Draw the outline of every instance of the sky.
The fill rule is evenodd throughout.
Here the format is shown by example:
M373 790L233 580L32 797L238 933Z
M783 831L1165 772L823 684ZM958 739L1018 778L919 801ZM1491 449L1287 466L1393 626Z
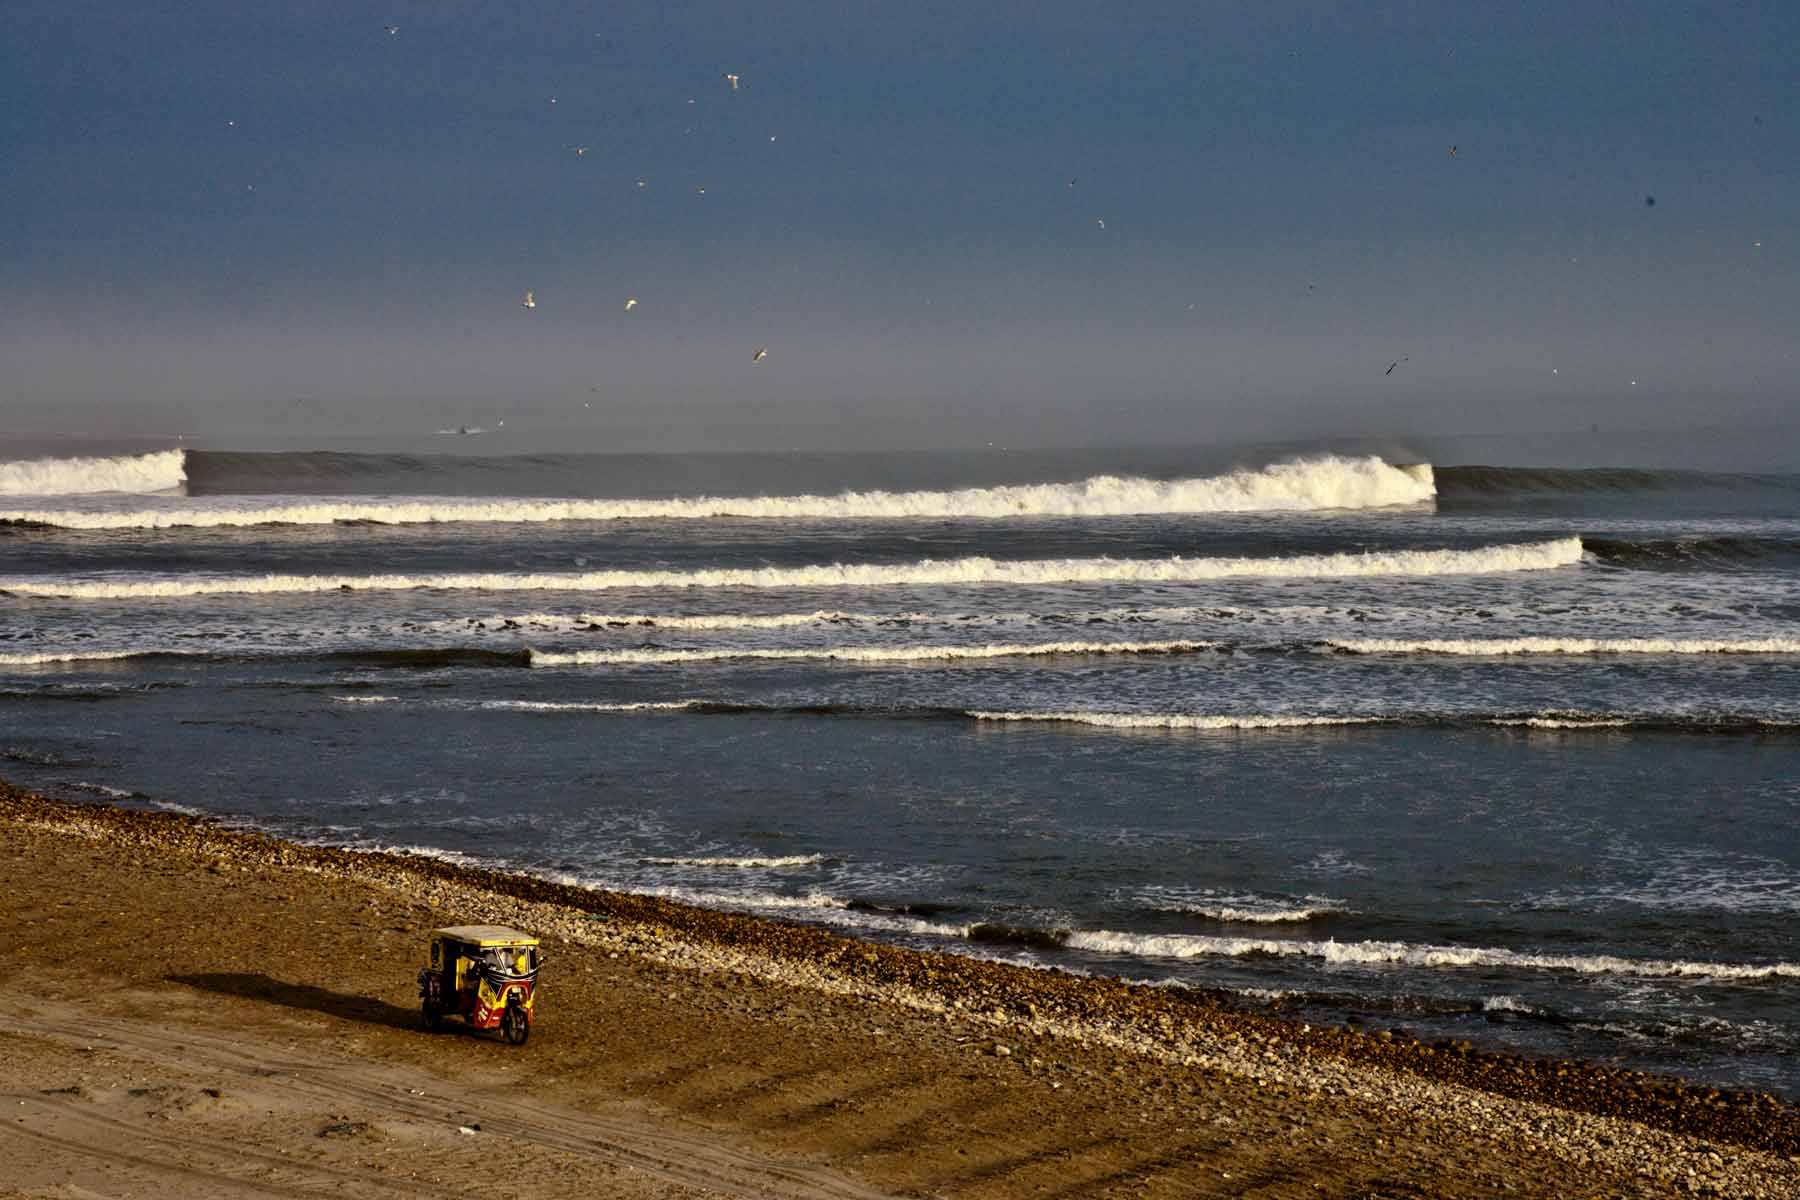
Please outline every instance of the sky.
M1800 424L1800 69L1800 7L1789 3L1251 5L1218 3L490 4L447 2L275 4L8 0L0 25L0 435L124 432L237 445L274 437L305 445L503 421L515 445L637 449L961 447L1500 432Z

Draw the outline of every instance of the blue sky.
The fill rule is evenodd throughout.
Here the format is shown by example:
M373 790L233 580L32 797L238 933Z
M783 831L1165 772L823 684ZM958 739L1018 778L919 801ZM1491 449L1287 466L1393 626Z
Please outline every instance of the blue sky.
M1 426L333 437L479 419L598 449L608 445L957 445L1014 431L1018 443L1576 427L1796 421L1796 214L1800 212L1800 8L1790 5L691 4L687 5L13 3L0 16L0 280Z

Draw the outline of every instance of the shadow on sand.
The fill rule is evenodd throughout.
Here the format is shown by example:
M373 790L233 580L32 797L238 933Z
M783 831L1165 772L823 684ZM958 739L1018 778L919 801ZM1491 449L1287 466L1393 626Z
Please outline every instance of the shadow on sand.
M285 982L262 974L240 973L209 973L165 976L167 982L207 991L316 1012L339 1018L423 1033L419 1009L406 1008L365 996L337 992L311 985ZM465 1031L459 1023L445 1023L445 1031Z

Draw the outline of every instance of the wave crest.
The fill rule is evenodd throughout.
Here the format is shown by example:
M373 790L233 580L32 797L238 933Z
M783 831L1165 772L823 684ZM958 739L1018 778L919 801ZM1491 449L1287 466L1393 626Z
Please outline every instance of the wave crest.
M754 856L732 857L727 856L707 857L652 857L639 860L646 865L730 869L777 869L819 865L827 861L824 855L816 854L764 857Z
M1330 639L1321 644L1341 652L1355 654L1424 654L1464 656L1643 654L1685 655L1704 654L1800 654L1800 639L1772 637L1740 639L1527 637L1512 638L1458 639Z
M685 650L643 649L561 652L531 651L530 659L533 666L655 664L666 664L741 659L784 660L830 660L854 662L882 662L979 659L1058 655L1165 655L1195 653L1215 648L1216 643L1201 641L1170 641L1133 643L1065 642L1026 644L950 645L921 645L890 647L839 646L816 648L758 649L754 648Z
M178 449L130 456L49 458L0 462L0 495L51 496L118 492L127 493L151 493L179 488L185 481L185 451ZM0 514L0 519L32 520L10 514Z
M1262 714L1146 714L1064 711L1035 712L970 710L967 715L978 721L1069 723L1105 728L1126 729L1256 730L1337 726L1378 723L1391 719L1377 716L1321 716Z
M1749 982L1780 978L1800 978L1800 963L1741 964L1678 960L1633 959L1614 955L1540 954L1497 948L1417 944L1388 941L1347 942L1168 934L1140 934L1106 931L1074 931L1062 938L1062 945L1071 949L1149 957L1178 958L1267 956L1315 958L1334 965L1401 966L1428 968L1490 968L1559 971L1593 975L1619 975L1640 978L1697 978Z
M1416 575L1478 574L1554 569L1579 563L1583 552L1580 538L1462 549L1371 551L1270 558L1069 559L1002 561L983 556L896 564L845 564L690 571L622 570L592 572L339 576L268 575L227 577L161 576L90 579L27 579L5 582L12 594L84 599L111 599L233 594L313 593L344 590L386 591L420 589L511 591L580 591L625 588L834 588L845 587L1031 585L1096 582L1195 582L1233 578L1341 578Z
M1169 480L1101 475L1078 481L929 491L848 491L837 494L656 499L564 499L420 497L319 499L283 497L256 500L211 498L106 511L77 508L0 512L0 520L76 528L161 528L279 524L599 521L629 519L857 519L1075 517L1361 509L1430 502L1435 493L1430 465L1394 466L1379 458L1325 456L1203 478ZM20 494L113 490L147 491L155 488L104 487L23 490Z

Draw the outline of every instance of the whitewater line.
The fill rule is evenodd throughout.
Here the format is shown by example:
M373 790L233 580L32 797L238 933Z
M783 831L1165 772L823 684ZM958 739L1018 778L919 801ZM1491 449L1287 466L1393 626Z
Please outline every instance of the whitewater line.
M1361 509L1425 503L1436 495L1429 465L1394 466L1377 457L1324 456L1210 477L1170 480L1100 475L1078 481L926 491L847 491L834 495L644 499L584 499L417 497L326 499L295 496L253 499L209 497L112 510L64 506L0 511L0 520L87 529L197 527L279 524L599 521L630 519L855 519L1068 517ZM155 489L120 486L121 460L52 460L22 477L13 494Z
M1577 564L1583 555L1579 537L1461 550L1406 550L1263 558L1071 559L999 561L983 556L888 565L838 563L813 566L683 571L623 570L560 573L460 573L433 575L277 575L222 577L117 576L94 579L0 579L0 589L16 595L98 599L402 590L577 591L625 588L808 588L1000 585L1024 586L1084 582L1194 582L1239 578L1339 578L1414 575L1478 574L1551 569Z
M966 716L979 721L1026 723L1073 723L1101 728L1128 729L1256 730L1358 725L1391 722L1393 717L1344 715L1220 714L1143 714L1076 711L1041 711L966 710Z
M1389 941L1341 942L1212 936L1135 934L1107 931L1078 931L1059 936L1063 945L1072 949L1145 957L1181 958L1266 956L1315 958L1334 965L1393 965L1430 968L1493 968L1561 971L1592 975L1621 975L1640 978L1693 978L1751 982L1779 978L1800 978L1800 964L1781 962L1766 964L1734 964L1697 961L1635 959L1612 955L1536 954L1505 949L1405 943Z
M557 714L621 715L696 712L739 715L799 713L820 718L838 713L862 716L873 713L896 720L912 717L955 718L1006 724L1070 724L1117 730L1273 731L1358 726L1433 726L1522 728L1564 731L1641 728L1728 731L1791 731L1800 728L1800 720L1743 713L1696 714L1647 712L1614 714L1545 710L1537 713L1455 712L1397 712L1377 714L1185 713L1130 713L1095 711L1008 711L929 706L871 708L855 704L761 704L723 699L695 698L665 701L609 702L588 701L403 699L392 695L333 695L331 702L353 705L400 703L422 708Z
M836 647L814 648L674 650L653 649L559 652L529 651L532 666L666 664L740 659L763 660L832 660L854 662L880 662L989 659L1011 657L1062 655L1166 655L1195 653L1218 648L1216 643L1203 641L1122 642L1064 642L962 646L915 645L898 647Z
M1535 637L1476 639L1328 639L1321 644L1343 652L1358 654L1423 654L1464 656L1641 654L1800 654L1800 638L1702 639L1661 638L1580 638L1539 636Z

